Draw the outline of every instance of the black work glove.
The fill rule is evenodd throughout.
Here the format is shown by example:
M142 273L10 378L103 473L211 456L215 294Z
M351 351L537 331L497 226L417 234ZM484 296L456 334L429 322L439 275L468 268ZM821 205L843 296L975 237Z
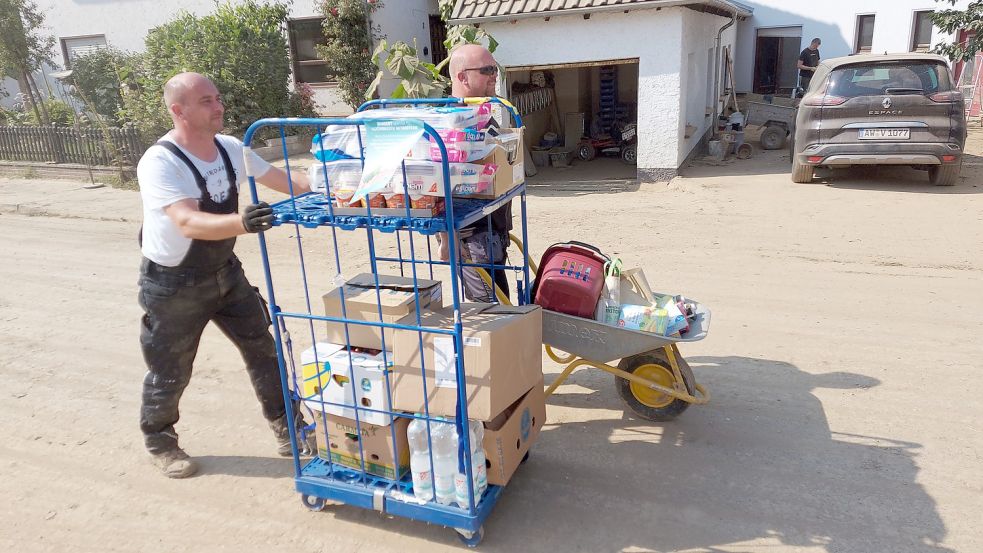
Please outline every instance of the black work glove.
M264 231L271 228L274 217L272 208L265 202L261 202L246 206L242 215L243 226L247 232L254 233Z

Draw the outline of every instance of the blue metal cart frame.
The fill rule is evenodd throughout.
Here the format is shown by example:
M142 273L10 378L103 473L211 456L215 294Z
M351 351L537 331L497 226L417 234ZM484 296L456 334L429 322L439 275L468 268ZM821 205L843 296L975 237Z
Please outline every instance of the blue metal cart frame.
M424 124L424 133L441 151L445 206L443 216L413 217L407 200L404 215L376 215L369 206L362 215L338 215L328 196L317 193L293 194L292 170L285 145L283 150L291 197L272 205L275 214L274 227L293 226L307 310L284 311L277 301L266 236L258 235L281 378L289 420L293 420L302 401L312 400L300 395L288 321L307 325L317 355L314 322L343 323L348 346L350 325L417 331L422 352L425 332L454 338L457 385L457 415L452 421L432 416L427 404L422 414L407 414L391 410L392 394L388 377L385 381L390 410L359 406L353 385L350 403L336 404L318 398L322 408L314 426L324 428L327 405L354 407L356 434L361 437L364 413L379 413L388 416L393 429L398 419L426 420L428 432L437 424L455 424L459 439L458 470L467 476L469 504L465 507L437 503L435 498L426 502L415 499L410 474L400 477L400 460L395 461L395 480L367 473L365 454L359 441L361 471L316 456L307 462L299 455L298 440L307 438L290 433L296 486L306 507L321 511L328 502L338 502L453 528L466 545L474 547L483 539L483 525L503 491L501 487L489 485L483 496L475 499L468 418L460 309L462 285L458 270L463 266L514 271L522 276L517 282L519 303L529 303L528 237L526 223L526 192L524 182L493 201L453 198L446 146L433 128ZM370 267L374 276L376 300L380 303L379 262L399 262L401 272L412 275L415 298L420 299L418 267L429 265L432 279L434 265L450 266L454 319L452 329L422 327L420 302L416 301L416 325L383 323L381 305L378 310L379 321L356 320L348 317L343 286L341 290L341 318L313 314L302 236L303 231L320 232L321 226L330 229L337 277L343 273L337 231L366 230ZM520 198L523 244L522 265L464 264L459 260L457 231L484 218L491 224L490 213L516 198ZM248 150L258 130L274 126L285 139L287 127L314 127L320 135L330 125L356 126L364 167L363 121L355 119L281 118L259 120L249 127L243 141ZM420 100L384 100L365 103L361 110L402 104L411 106L474 103L474 99L451 98ZM432 259L429 237L442 232L448 234L449 263ZM376 234L396 234L397 257L376 256ZM413 236L427 237L426 258L418 258ZM259 202L254 174L246 163L252 202ZM482 100L502 103L513 117L516 128L521 128L521 121L512 107L496 98ZM391 367L383 334L383 366ZM422 362L424 397L427 397L426 362ZM349 380L354 383L354 370L349 346ZM402 167L404 192L408 198L405 162ZM395 432L391 436L393 452L397 450ZM401 242L408 237L409 251L405 252ZM433 451L430 447L431 475L433 479Z

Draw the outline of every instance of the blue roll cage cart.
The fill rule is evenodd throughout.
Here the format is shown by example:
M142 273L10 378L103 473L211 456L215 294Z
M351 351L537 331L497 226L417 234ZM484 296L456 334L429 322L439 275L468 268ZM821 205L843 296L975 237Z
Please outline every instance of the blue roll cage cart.
M462 265L515 272L519 304L529 304L528 237L526 223L526 191L524 182L493 200L462 199L453 197L446 145L434 128L424 123L424 136L440 151L445 209L443 215L423 216L411 212L404 159L401 168L406 201L404 212L375 211L366 204L363 214L338 214L330 198L331 182L324 193L293 194L292 168L284 139L283 153L292 197L272 204L275 216L272 232L293 230L298 271L290 271L292 278L301 277L304 308L284 311L279 303L272 273L268 239L262 232L258 236L281 377L289 420L293 420L300 405L315 403L315 425L305 427L299 436L291 432L295 485L306 507L319 511L332 501L453 528L467 546L476 546L483 538L483 525L503 491L502 487L489 485L481 497L475 497L467 402L460 308L463 289L459 272ZM348 345L352 325L417 332L422 354L424 333L452 337L455 351L457 400L456 418L431 416L429 404L424 406L423 413L411 414L392 410L392 391L388 376L393 362L383 332L383 367L388 405L367 407L358 402L354 384L344 404L326 402L323 397L303 397L289 327L305 329L317 354L315 324L342 323ZM362 442L358 440L359 465L356 469L318 456L302 459L297 446L309 431L319 432L326 442L327 407L346 407L354 411L355 436L362 436L367 413L381 414L390 420L392 452L398 452L395 428L399 419L422 420L427 424L429 442L436 424L454 424L458 437L458 471L467 476L468 505L440 504L435 497L426 502L414 496L411 474L402 475L397 453L391 479L370 473ZM460 262L458 231L484 219L491 230L491 213L517 197L521 202L522 263L501 265ZM349 317L344 293L343 260L349 258L339 251L338 231L365 231L369 266L374 277L378 320L370 321ZM413 279L416 324L383 323L379 274L380 263L399 263L400 273ZM304 258L318 248L304 247L304 234L310 239L329 238L328 256L333 258L332 284L341 290L341 318L316 314L312 308L310 278L325 267L312 267ZM449 267L454 318L452 328L427 327L422 324L419 279L426 269L433 280L435 266ZM364 168L364 119L320 118L275 118L258 120L247 129L243 144L249 149L258 130L273 126L285 140L287 127L312 127L321 136L329 125L355 127ZM496 98L466 99L448 98L417 100L374 100L361 105L359 111L377 108L467 105L489 101L503 105L518 129L522 120L508 103ZM433 259L430 237L447 232L450 262ZM378 255L378 240L385 235L395 235L396 256ZM255 179L247 164L251 200L259 202ZM347 346L349 382L355 382L351 348ZM424 398L428 397L425 360L422 367ZM434 479L432 442L430 450L430 478ZM418 252L421 236L426 242L426 253ZM320 161L327 180L327 162Z

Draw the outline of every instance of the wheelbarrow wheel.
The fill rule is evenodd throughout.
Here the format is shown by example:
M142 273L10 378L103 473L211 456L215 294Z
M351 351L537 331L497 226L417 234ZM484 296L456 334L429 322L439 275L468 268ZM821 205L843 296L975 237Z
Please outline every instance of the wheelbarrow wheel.
M617 390L624 403L638 416L650 421L665 422L673 420L685 411L690 404L647 387L619 377L615 377ZM670 364L665 358L650 352L623 359L619 363L618 368L670 389L674 387L675 378Z

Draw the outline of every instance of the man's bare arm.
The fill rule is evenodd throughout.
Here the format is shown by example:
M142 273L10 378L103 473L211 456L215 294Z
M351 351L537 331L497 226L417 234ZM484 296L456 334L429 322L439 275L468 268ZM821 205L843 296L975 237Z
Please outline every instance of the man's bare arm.
M290 194L290 186L288 180L286 171L277 167L271 167L267 172L256 180L265 186L284 194ZM293 185L294 196L310 192L310 187L309 180L305 172L292 169L290 175Z
M227 214L214 214L200 211L197 201L193 199L184 199L165 207L164 211L179 230L186 238L202 240L222 240L238 236L246 233L241 216L237 213Z

